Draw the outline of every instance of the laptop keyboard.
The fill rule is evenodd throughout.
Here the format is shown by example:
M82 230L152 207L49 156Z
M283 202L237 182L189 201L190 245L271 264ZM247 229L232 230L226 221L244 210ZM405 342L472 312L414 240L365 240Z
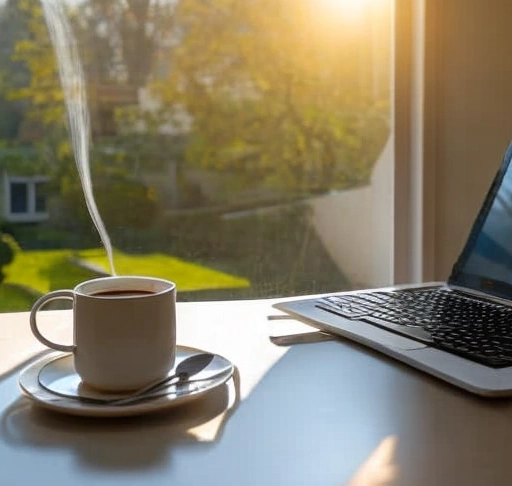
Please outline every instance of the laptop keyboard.
M512 307L479 299L444 288L429 288L386 291L376 291L365 293L334 295L319 299L316 303L316 307L352 320L364 321L406 336L438 348L492 367L504 367L512 365Z

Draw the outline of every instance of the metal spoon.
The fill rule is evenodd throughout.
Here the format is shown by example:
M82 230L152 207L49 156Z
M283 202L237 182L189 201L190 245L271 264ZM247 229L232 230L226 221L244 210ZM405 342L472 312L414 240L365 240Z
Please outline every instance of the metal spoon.
M214 357L212 353L200 353L188 357L179 363L174 374L166 377L143 387L135 391L124 397L120 398L106 399L102 400L103 404L116 405L122 405L131 403L134 401L144 398L144 396L168 386L173 382L177 385L188 382L190 378L204 369L210 364Z

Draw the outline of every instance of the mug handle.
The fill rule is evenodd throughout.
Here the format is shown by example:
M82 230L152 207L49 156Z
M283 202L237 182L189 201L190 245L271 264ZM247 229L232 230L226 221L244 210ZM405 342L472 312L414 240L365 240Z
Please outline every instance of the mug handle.
M76 347L75 345L65 345L52 342L43 336L40 332L37 325L36 314L39 309L44 305L49 302L60 299L70 300L74 300L74 292L71 290L58 290L47 293L35 301L30 312L30 324L31 330L35 337L42 343L48 347L56 350L68 352L74 352Z

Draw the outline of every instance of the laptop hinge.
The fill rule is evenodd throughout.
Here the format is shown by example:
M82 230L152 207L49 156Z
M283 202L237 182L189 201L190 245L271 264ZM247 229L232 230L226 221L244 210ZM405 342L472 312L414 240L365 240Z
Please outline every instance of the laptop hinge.
M512 302L507 299L498 297L491 294L465 287L455 285L447 283L446 287L450 290L454 291L457 293L472 297L478 298L480 300L486 300L505 305L512 307Z

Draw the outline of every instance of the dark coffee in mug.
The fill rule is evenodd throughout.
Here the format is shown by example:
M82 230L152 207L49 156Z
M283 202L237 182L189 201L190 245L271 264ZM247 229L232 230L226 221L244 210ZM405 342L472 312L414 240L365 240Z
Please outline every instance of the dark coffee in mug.
M125 289L121 290L109 290L97 292L90 294L97 297L108 297L112 298L121 297L128 297L137 296L150 295L156 293L151 291L145 290L134 290Z

